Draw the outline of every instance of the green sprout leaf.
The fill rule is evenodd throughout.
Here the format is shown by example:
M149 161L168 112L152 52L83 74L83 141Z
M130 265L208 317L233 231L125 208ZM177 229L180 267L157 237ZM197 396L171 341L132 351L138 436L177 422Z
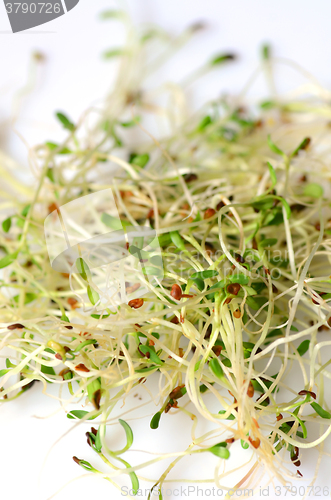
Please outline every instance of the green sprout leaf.
M209 362L209 367L212 372L217 378L221 379L224 377L224 373L222 368L220 364L218 359L214 358Z
M307 149L311 141L312 140L308 137L306 137L293 152L292 151L291 157L295 157L299 152L300 150L304 150Z
M151 266L145 266L147 267L143 267L142 270L144 274L157 277L162 277L163 273L161 269Z
M208 451L212 453L216 456L220 458L227 459L229 458L230 454L229 450L226 448L227 444L226 442L222 442L215 445L213 446L206 451Z
M203 291L205 286L204 282L205 281L199 278L197 278L193 280L195 284L199 290L199 291Z
M12 363L9 359L10 358L6 358L6 368L15 368L16 366L16 365Z
M137 166L141 168L144 168L149 161L150 160L150 156L147 154L138 155L136 154L132 154L129 160L129 164L130 163Z
M157 412L152 418L150 424L150 428L153 429L157 429L159 426L159 424L161 416L161 412Z
M129 473L130 479L131 479L132 489L134 495L138 495L137 494L139 490L139 481L137 475L133 471ZM128 463L127 468L131 468L131 467Z
M88 345L89 345L97 343L97 340L93 339L88 339L77 346L74 350L74 352L78 352L82 349Z
M35 294L30 292L26 292L25 294L24 305L26 305L35 300L38 296ZM13 301L14 299L15 303L18 303L19 301L20 295L16 295L13 297Z
M178 231L174 231L170 232L170 237L173 244L180 250L185 250L185 243L183 239L180 235Z
M129 471L129 475L131 480L132 485L133 495L137 495L137 494L139 490L139 481L137 476L134 471L130 472ZM131 467L131 465L120 457L117 457L117 461L118 460L125 465L126 468L130 469Z
M89 412L81 410L72 410L67 414L67 418L70 419L81 419L83 418L91 412ZM93 415L86 419L89 420L94 420L100 413Z
M318 415L325 419L331 419L331 414L322 408L318 403L314 402L312 403L310 403L310 404L314 410L315 410Z
M144 373L154 370L155 370L159 367L154 366L150 366L142 369L137 369L136 368L135 373Z
M90 401L93 402L95 393L99 390L101 389L101 380L102 379L98 378L94 380L93 380L87 385L87 389L88 395Z
M271 55L271 50L270 45L266 44L265 43L262 47L262 59L265 60L269 60Z
M310 197L318 199L323 197L324 192L323 187L316 183L310 183L305 186L303 191L304 195Z
M81 257L76 260L76 267L78 272L83 279L83 280L88 281L89 278L91 278L91 273L88 265L83 258L82 259Z
M248 449L249 447L249 443L248 443L245 441L241 439L241 445L243 449Z
M270 196L261 195L263 196L256 197L254 201L249 204L255 209L260 211L264 211L272 208L274 203L273 198Z
M257 293L255 289L251 286L244 285L244 287L243 287L246 292L248 296L252 296L257 295ZM240 290L238 294L238 296L244 296L244 292Z
M223 291L223 290L227 283L226 284L226 280L222 280L209 287L208 290L212 293L208 293L205 297L209 300L213 300L213 299L218 291ZM198 280L202 283L202 287L201 290L205 289L204 288L204 281L200 279ZM197 282L197 278L193 281L196 283Z
M108 227L115 230L122 230L123 228L123 226L121 220L117 217L112 216L106 213L103 213L101 217L101 221Z
M310 343L310 340L305 340L298 346L297 350L300 356L302 356L308 351Z
M171 242L172 241L169 233L164 233L166 234L161 234L150 243L150 246L153 247L158 246L158 245L162 248L167 247Z
M258 310L269 300L265 297L256 297L248 296L246 299L246 304L254 310Z
M90 472L97 472L96 469L94 469L90 463L84 460L81 460L76 457L73 457L74 461L80 466L86 470Z
M12 264L15 260L17 256L17 254L15 253L13 254L11 254L7 255L1 259L0 260L0 269L6 268L7 267Z
M273 101L267 100L269 101L265 101L260 104L261 109L266 110L271 109L277 106L277 103Z
M302 429L303 434L303 438L306 439L307 437L307 429L304 422L297 416L296 412L292 412L294 413L289 413L293 416L294 416L299 423ZM297 411L299 409L298 407ZM330 417L331 419L331 414Z
M130 128L135 126L141 121L141 117L139 115L132 120L124 122L121 122L120 125L125 128Z
M122 453L126 451L132 446L134 437L133 438L133 433L131 428L128 423L121 419L119 419L119 422L125 431L127 441L126 446L121 450L121 454Z
M198 279L205 280L219 275L219 272L215 270L206 270L204 271L196 272L191 275L191 279L195 280Z
M235 420L235 416L233 414L229 414L229 416L225 419L230 420ZM226 410L220 410L218 413L221 415L225 414L226 412Z
M52 168L48 168L46 175L46 176L54 185L55 181L54 176L54 172Z
M61 123L63 127L71 132L74 132L76 128L75 126L71 121L65 114L61 112L57 112L56 115L56 116Z
M88 297L93 306L94 305L100 300L100 297L98 293L89 285L87 287L87 291Z
M23 217L27 217L28 214L31 207L31 204L30 204L26 206L25 206L22 211L21 214Z
M146 355L148 352L150 355L149 359L154 363L157 364L162 364L162 361L155 352L150 346L142 345L140 345L139 348L142 353Z
M290 219L291 215L291 209L288 203L287 202L283 197L275 196L274 198L278 199L283 205L284 206L287 217L287 219Z
M110 59L124 55L126 52L121 48L113 48L108 50L103 53L103 57L106 59Z
M272 183L272 188L276 185L277 181L277 178L275 170L273 166L268 162L268 165L270 176Z
M269 238L262 240L259 244L259 248L260 248L270 247L274 245L279 241L275 238Z
M204 130L206 128L212 123L212 120L210 116L208 115L202 119L197 128L197 131L200 132Z
M275 207L274 209L269 212L263 220L263 224L262 225L263 227L268 226L275 225L279 225L284 223L283 213L281 208L279 207Z
M102 314L104 315L98 314L91 314L91 317L95 319L100 319L102 315L102 319L105 319L109 317L110 315L110 313L107 314Z
M99 426L97 432L95 439L94 445L95 445L96 450L100 453L102 449L101 434L101 426Z
M237 274L236 274L229 276L229 282L232 283L237 283L243 285L247 285L249 282L249 277L241 273ZM220 281L219 283L221 283Z
M46 365L41 365L41 372L47 375L51 375L55 376L56 374L56 373L53 368L54 367L44 366Z
M284 152L271 140L271 136L269 134L267 139L270 150L276 154L281 156L284 157L286 156Z
M125 13L124 12L119 10L118 10L113 9L104 11L100 14L100 18L103 20L116 19L120 19L125 17Z
M142 260L150 260L151 256L149 252L145 251L134 245L129 246L129 250L130 254L136 257L137 259Z
M63 379L66 380L71 380L73 377L73 373L70 371L67 372L63 374Z
M6 219L5 219L2 224L2 228L5 233L8 233L11 227L12 223L12 218L10 217Z
M53 150L59 149L58 154L60 155L71 154L72 152L69 148L65 147L58 149L60 148L59 144L51 142L45 142L46 145L50 151L55 151ZM48 176L53 183L54 181L54 179L51 175L51 178L48 171L47 176L47 178ZM49 169L50 172L52 172L52 169Z
M210 61L210 63L213 67L214 66L222 64L226 62L235 60L236 58L237 57L233 54L221 54L216 56Z

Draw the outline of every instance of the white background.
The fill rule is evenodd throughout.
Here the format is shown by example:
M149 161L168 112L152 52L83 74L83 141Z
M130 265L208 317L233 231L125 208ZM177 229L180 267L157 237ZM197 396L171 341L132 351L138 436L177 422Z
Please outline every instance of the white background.
M48 24L20 34L11 34L4 6L0 4L0 147L9 151L25 165L27 147L47 139L55 139L62 133L54 117L54 110L65 110L75 121L89 105L101 99L111 87L115 65L102 60L100 54L108 48L120 46L124 36L119 23L100 23L97 15L104 9L116 5L110 0L80 0L79 6L66 15ZM261 43L270 42L276 55L294 60L312 73L327 87L331 89L331 1L286 0L269 1L261 0L166 0L132 0L127 4L135 22L156 22L174 34L180 33L183 28L195 21L206 21L209 27L167 67L165 77L177 81L216 53L228 50L241 56L237 63L204 79L194 88L196 104L225 92L238 93L257 65ZM3 407L0 417L1 437L0 467L2 482L1 496L11 499L21 498L45 500L70 479L79 475L81 471L70 459L75 454L88 460L92 456L85 442L85 427L65 438L47 455L55 441L71 428L71 422L61 413L43 421L32 416L46 417L59 408L58 403L41 395L39 387L34 387L29 394ZM78 499L121 498L106 481L88 478L80 480L61 492L56 498L63 500ZM31 92L22 101L19 91L27 85L30 56L35 49L45 53L46 60L36 73ZM186 419L175 421L180 430L176 435L176 445L174 449L166 436L153 447L162 451L178 450L189 443L189 432ZM288 90L304 80L289 69L279 73L279 88ZM327 464L323 461L317 484L331 487ZM212 478L213 470L208 470L216 461L202 461L197 470ZM143 448L147 441L159 436L148 431L134 448ZM312 474L307 456L300 470L308 477ZM19 117L16 125L20 138L11 127L11 119L19 109ZM256 95L266 96L264 84L260 81L254 91ZM117 449L122 445L121 434L113 437ZM162 428L162 432L173 432L170 420ZM39 487L37 481L46 456L47 460ZM184 467L180 467L181 476L190 472ZM142 401L149 399L142 390ZM155 409L152 405L146 413L152 413ZM277 498L270 492L269 498ZM129 484L124 478L122 484Z

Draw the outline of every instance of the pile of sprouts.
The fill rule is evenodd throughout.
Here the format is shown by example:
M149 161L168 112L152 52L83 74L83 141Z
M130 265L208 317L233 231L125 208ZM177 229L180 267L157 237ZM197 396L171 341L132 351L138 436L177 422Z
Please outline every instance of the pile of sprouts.
M252 106L244 102L244 95L217 98L192 115L187 112L186 87L168 83L153 89L144 82L169 56L203 26L197 23L174 40L160 30L128 27L126 46L109 50L104 56L118 60L118 77L112 92L100 107L88 109L76 124L63 111L56 114L67 135L62 143L47 142L30 150L30 162L37 180L32 190L7 170L6 177L12 188L2 187L1 276L1 404L22 397L22 404L35 381L47 393L48 384L59 385L59 399L67 417L88 428L86 456L73 459L81 468L106 478L119 489L118 476L123 473L134 494L139 490L140 471L154 460L134 465L122 458L133 443L134 421L117 420L116 429L124 428L128 444L120 451L112 451L106 439L107 424L114 423L113 414L138 387L153 379L155 411L146 423L159 438L164 421L183 411L192 429L192 441L157 478L147 478L162 499L161 488L169 473L182 458L197 453L214 454L216 472L221 464L225 472L214 474L217 486L232 471L226 467L236 441L253 452L250 469L234 489L254 483L258 469L283 484L302 478L300 467L307 449L318 448L320 455L331 430L331 400L323 388L330 379L331 277L331 214L330 201L331 161L330 94L312 79L302 92L290 97L274 95ZM97 247L86 258L82 253L61 272L51 262L44 231L44 220L67 204L88 195L94 195L93 210L84 213L74 229L83 241L120 228L106 197L96 194L111 188L122 228L138 227L156 233L159 252L147 251L139 239L126 241L122 253L137 260L137 277L115 281L107 261L92 265ZM235 55L226 53L217 55L186 81L212 71L230 71ZM274 60L265 46L260 69L271 79ZM197 422L202 419L210 422L213 431L196 436ZM106 475L93 466L94 452L110 467ZM118 17L129 25L125 13L106 12L104 18ZM84 405L84 410L72 409L75 402Z

